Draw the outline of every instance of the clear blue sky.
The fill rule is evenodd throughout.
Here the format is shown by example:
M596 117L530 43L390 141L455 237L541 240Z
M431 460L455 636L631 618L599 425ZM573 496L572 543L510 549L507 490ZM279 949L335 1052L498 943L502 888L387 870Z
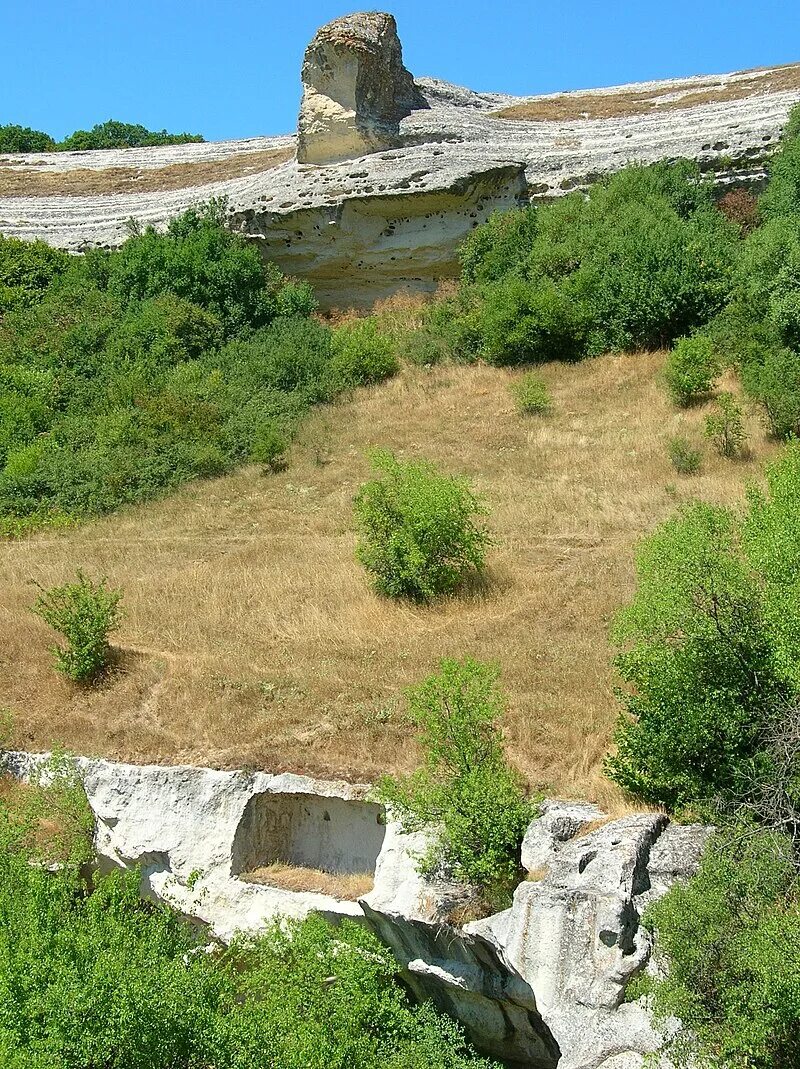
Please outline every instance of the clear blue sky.
M293 131L300 93L299 71L304 48L318 25L355 9L345 2L249 0L0 0L0 123L14 122L45 130L58 137L111 117L160 129L197 131L212 139ZM641 0L619 2L522 0L395 0L388 9L397 16L407 67L417 75L430 74L475 88L524 94L800 61L800 5L794 0Z

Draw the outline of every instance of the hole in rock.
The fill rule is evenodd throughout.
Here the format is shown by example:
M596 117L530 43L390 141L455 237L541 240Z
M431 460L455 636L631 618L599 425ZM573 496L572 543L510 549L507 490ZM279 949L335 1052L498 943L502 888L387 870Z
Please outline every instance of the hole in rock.
M316 796L311 794L261 793L249 799L235 835L232 852L232 874L249 881L277 885L289 890L308 890L331 894L335 897L357 897L371 888L377 860L385 837L385 820L383 807L374 803ZM332 880L323 877L340 877Z

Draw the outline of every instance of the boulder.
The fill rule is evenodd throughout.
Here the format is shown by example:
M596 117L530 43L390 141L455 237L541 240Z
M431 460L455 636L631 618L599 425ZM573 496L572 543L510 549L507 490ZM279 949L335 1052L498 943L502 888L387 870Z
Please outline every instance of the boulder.
M303 95L298 123L297 160L302 163L326 164L354 158L395 146L398 142L399 120L410 113L415 106L425 106L415 87L412 76L402 63L402 51L395 20L389 13L369 12L350 15L333 21L320 28L306 50L302 71Z

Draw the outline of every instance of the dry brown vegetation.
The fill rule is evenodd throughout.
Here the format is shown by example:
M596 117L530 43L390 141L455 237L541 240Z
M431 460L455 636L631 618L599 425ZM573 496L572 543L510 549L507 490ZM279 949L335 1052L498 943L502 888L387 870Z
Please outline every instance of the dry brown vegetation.
M493 113L497 118L530 121L562 121L580 119L599 119L618 118L692 107L702 104L741 100L752 96L800 89L800 63L770 69L766 74L759 71L746 72L750 76L734 79L720 77L718 82L688 79L654 89L635 89L619 92L600 92L578 91L510 106Z
M317 412L307 423L285 473L265 477L252 467L229 477L189 485L169 498L62 532L46 532L0 546L4 581L0 595L0 692L15 717L17 746L48 749L56 741L71 750L142 761L187 761L369 778L386 770L409 770L417 761L401 690L434 669L441 657L470 655L499 662L509 701L506 729L510 756L531 783L613 805L620 798L600 773L616 716L608 627L614 612L633 592L633 552L640 537L694 495L719 502L736 502L773 447L755 415L748 415L753 453L745 462L724 461L704 446L701 429L707 406L683 412L671 407L659 378L662 355L608 356L576 365L547 364L540 370L553 396L553 413L545 418L518 416L508 389L515 373L477 365L406 370L394 381ZM486 588L428 608L386 600L374 594L354 557L351 500L370 470L365 452L376 445L431 458L449 470L465 473L486 496L495 543ZM30 613L34 580L47 586L66 581L78 566L125 589L117 668L99 689L80 689L56 676L47 648L53 639L45 624ZM666 442L680 433L704 448L703 472L690 478L676 475L667 458Z
M83 168L57 171L33 170L0 167L0 196L85 196L99 194L159 192L196 187L267 171L293 158L294 150L288 147L239 154L223 159L171 164L160 168L113 167L103 170Z
M372 890L374 883L373 874L331 873L318 869L292 865L281 862L275 862L267 866L242 874L239 878L247 882L271 886L290 891L314 892L331 896L339 900L356 901Z

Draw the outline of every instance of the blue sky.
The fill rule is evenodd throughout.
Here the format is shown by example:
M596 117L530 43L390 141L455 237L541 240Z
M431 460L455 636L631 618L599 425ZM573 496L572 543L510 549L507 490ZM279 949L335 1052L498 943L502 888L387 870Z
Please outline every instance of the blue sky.
M17 122L60 136L111 117L160 129L197 131L212 139L293 131L300 94L299 72L304 48L317 26L354 8L343 2L247 0L0 0L0 123ZM479 0L395 0L389 8L397 16L407 66L415 75L430 74L479 89L532 93L800 61L800 10L796 0L638 0L634 2Z

